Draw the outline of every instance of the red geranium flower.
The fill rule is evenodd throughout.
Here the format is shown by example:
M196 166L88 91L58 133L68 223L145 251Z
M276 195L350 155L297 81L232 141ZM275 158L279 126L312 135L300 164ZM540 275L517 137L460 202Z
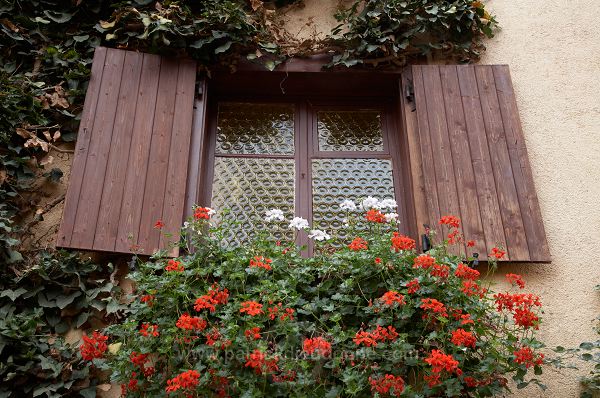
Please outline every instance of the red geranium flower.
M204 207L200 207L195 209L194 213L194 217L196 220L203 219L210 219L210 217L213 213L213 210L209 208Z
M247 313L248 315L255 316L263 313L263 305L257 302L253 301L246 301L241 303L241 306L240 313Z
M391 306L395 303L399 303L399 305L405 305L404 296L395 291L388 291L379 299L386 305Z
M147 337L151 336L155 337L157 337L161 334L158 332L158 325L152 325L148 323L143 323L141 328L139 332L142 336Z
M480 299L481 297L482 299L487 291L487 289L483 288L477 284L477 283L472 280L463 280L462 285L462 289L460 290L468 296L479 295Z
M207 309L211 312L214 312L216 309L216 305L221 304L226 304L229 296L228 289L221 290L217 284L213 284L206 295L204 295L196 299L194 308L196 311L200 311L203 309Z
M385 215L381 212L375 209L371 209L366 213L365 217L367 221L378 223L384 223L386 222Z
M433 349L430 354L430 356L425 359L425 362L432 366L432 371L438 373L444 371L451 372L455 372L460 369L458 369L458 361L455 360L451 354L445 354L439 350Z
M244 334L246 338L252 338L255 340L257 340L261 338L260 333L260 327L256 327L249 329L245 330Z
M462 346L475 348L476 340L475 336L470 332L466 331L463 329L458 329L453 331L451 341L452 343L458 346Z
M165 271L172 272L170 271L176 272L180 272L184 271L184 268L180 261L174 260L172 259L168 261L168 265L165 267Z
M355 337L353 339L356 345L362 345L369 347L373 346L377 346L378 342L382 342L386 340L393 341L399 336L396 330L393 326L388 326L387 328L377 325L376 329L371 332L367 332L362 330L356 333Z
M187 313L183 313L180 317L176 323L177 327L184 330L195 330L200 331L206 328L207 324L206 320L198 317L192 317Z
M533 351L529 346L524 346L518 350L513 352L515 357L514 362L518 364L525 364L528 369L532 366L537 365L541 365L543 362L544 356L543 354L539 354L535 357Z
M448 216L444 216L439 220L439 224L442 225L446 225L451 228L459 228L460 224L460 219L457 217L450 215Z
M413 263L413 268L422 268L427 269L431 267L435 264L436 259L427 254L423 254L418 256L413 260L414 264Z
M108 337L96 331L94 331L91 337L90 337L85 334L82 336L83 342L80 347L81 356L84 360L91 361L98 358L102 358L104 353L107 349L106 341L108 340Z
M435 316L436 314L443 317L447 317L448 316L446 308L444 304L439 301L435 299L429 298L421 299L422 303L420 307L422 309L429 312L429 315ZM425 318L428 314L425 314L424 317Z
M153 305L153 301L155 297L154 295L145 295L140 298L141 303L147 303L145 304L149 307L152 307Z
M349 249L354 251L367 250L368 248L368 242L363 239L359 237L357 237L353 239L353 240L348 246Z
M468 240L467 243L467 247L474 247L476 242L473 240Z
M408 282L406 287L408 288L408 294L413 294L417 292L420 288L419 280L416 278L409 282Z
M506 280L513 285L518 285L520 289L524 289L525 287L525 283L523 280L521 275L517 274L510 273L505 275Z
M263 374L271 372L275 372L279 370L277 363L278 363L279 359L278 357L268 360L265 354L256 348L250 355L246 356L246 360L245 367L253 368L256 374Z
M266 258L262 256L255 256L254 259L250 259L250 268L258 267L259 268L263 268L268 271L272 269L271 265L272 261L271 259Z
M438 278L446 279L449 275L449 267L446 265L433 264L433 269L431 269L430 274L435 277L440 277Z
M393 395L397 397L401 396L402 392L403 392L405 383L402 377L389 374L387 374L384 376L375 378L373 377L369 377L369 382L370 382L372 391L382 394Z
M307 354L311 355L317 351L321 356L325 357L329 357L331 354L331 344L321 337L317 337L315 338L308 338L304 340L303 345L303 349Z
M502 259L505 255L506 253L507 252L496 247L493 247L489 255L489 257L493 257L497 259Z
M198 371L194 370L188 370L169 380L167 380L167 386L165 390L168 393L174 392L180 390L186 390L190 391L194 389L199 383L200 375Z
M154 223L154 227L155 229L159 229L163 228L165 224L164 224L162 220L157 220L155 224Z
M456 276L462 279L470 280L474 280L478 279L480 275L479 271L476 270L462 263L459 263L455 272Z
M284 313L280 316L280 320L283 321L287 319L288 319L293 322L295 310L291 308L286 308Z
M416 244L415 240L411 239L412 238L400 234L394 231L392 239L391 237L392 248L397 252L401 250L412 250L416 248Z

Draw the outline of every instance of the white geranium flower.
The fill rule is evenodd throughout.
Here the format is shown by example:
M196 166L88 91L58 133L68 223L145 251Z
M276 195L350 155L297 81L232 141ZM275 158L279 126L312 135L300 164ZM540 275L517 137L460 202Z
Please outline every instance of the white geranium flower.
M397 208L397 202L393 199L384 199L379 203L380 209L385 209L387 208L392 209Z
M308 221L306 219L299 217L294 217L290 223L289 226L290 229L296 228L294 229L300 230L305 229L309 227Z
M385 214L384 216L386 220L386 222L388 222L393 221L391 220L397 221L398 217L399 217L397 213L387 213L389 214Z
M356 210L357 207L355 203L351 200L344 200L340 205L340 209L343 210L353 211Z
M210 216L214 215L217 212L214 209L206 207L207 211L207 214Z
M379 203L380 203L378 199L374 197L368 196L367 198L362 201L361 206L363 210L369 210L373 208L378 209L379 209Z
M315 229L316 230L311 230L308 236L308 237L318 241L328 240L332 237L325 232L324 231Z
M283 221L285 218L282 210L276 209L271 209L265 212L266 218L264 219L268 222L274 221L275 220L279 221Z

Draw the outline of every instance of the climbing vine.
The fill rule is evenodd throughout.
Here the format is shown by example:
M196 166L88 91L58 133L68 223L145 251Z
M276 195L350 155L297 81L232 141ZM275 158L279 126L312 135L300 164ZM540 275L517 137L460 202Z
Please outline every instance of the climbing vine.
M18 231L12 224L14 220L32 216L35 192L31 181L44 176L54 182L62 177L61 170L53 167L49 151L75 139L94 48L100 45L194 58L206 69L224 66L234 69L239 60L258 62L271 70L289 57L303 57L321 53L332 55L331 67L403 65L415 58L438 54L465 62L477 60L484 48L483 38L492 36L496 22L480 1L460 0L449 2L434 0L365 0L341 4L335 17L341 23L327 35L300 40L285 30L280 17L292 8L304 6L301 0L282 0L271 2L256 0L155 1L147 0L106 1L58 0L2 0L0 6L0 105L3 111L0 117L0 204L0 258L11 263L22 259L16 250Z
M72 256L25 247L19 241L35 223L43 219L46 210L60 203L60 196L42 206L39 199L40 181L51 185L60 181L64 172L53 162L53 155L73 152L71 143L75 141L94 50L98 45L195 58L206 71L223 66L234 70L238 62L257 62L272 70L288 58L324 54L333 56L329 67L382 67L402 65L420 57L441 55L466 62L476 61L483 48L483 39L491 36L496 22L479 1L400 0L365 0L341 6L335 16L340 25L327 35L298 39L285 30L281 17L291 9L303 6L303 0L222 0L180 1L126 0L117 2L102 0L0 0L0 260L3 283L0 288L3 317L0 321L0 375L3 383L18 383L18 396L65 396L66 391L78 391L85 396L94 396L95 388L89 386L88 375L71 348L64 344L60 336L68 327L87 327L84 313L102 320L105 313L114 311L114 287L106 276L107 270ZM113 302L113 307L108 311L105 304ZM49 268L59 273L50 277ZM11 392L0 390L1 397Z

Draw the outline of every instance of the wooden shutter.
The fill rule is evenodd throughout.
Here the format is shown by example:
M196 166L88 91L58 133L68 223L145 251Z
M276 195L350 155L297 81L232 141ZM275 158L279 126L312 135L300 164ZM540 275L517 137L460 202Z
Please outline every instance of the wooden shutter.
M403 76L401 90L405 129L408 141L416 216L419 232L423 232L422 224L427 224L441 232L438 223L440 216L452 214L461 217L463 232L467 240L476 240L476 246L467 251L480 253L480 259L485 259L493 246L501 246L507 249L507 261L551 261L540 210L535 190L508 67L503 65L443 65L412 66Z
M169 241L176 241L184 214L195 88L196 66L193 61L164 58L155 55L98 47L95 52L89 85L86 96L58 240L58 247L117 252L131 252L133 247L140 254L151 254L155 249L168 247ZM165 225L161 232L153 226L159 218ZM174 234L167 240L162 233Z

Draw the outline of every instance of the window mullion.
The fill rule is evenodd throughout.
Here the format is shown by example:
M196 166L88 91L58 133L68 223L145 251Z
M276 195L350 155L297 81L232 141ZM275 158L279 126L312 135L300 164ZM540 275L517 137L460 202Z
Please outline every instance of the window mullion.
M310 221L311 190L310 183L310 174L309 165L311 153L310 154L308 135L310 130L309 126L310 122L307 105L305 101L301 101L297 103L296 120L296 148L295 152L296 174L296 192L295 215L306 219ZM309 241L305 232L299 231L296 243L300 246L308 245Z

